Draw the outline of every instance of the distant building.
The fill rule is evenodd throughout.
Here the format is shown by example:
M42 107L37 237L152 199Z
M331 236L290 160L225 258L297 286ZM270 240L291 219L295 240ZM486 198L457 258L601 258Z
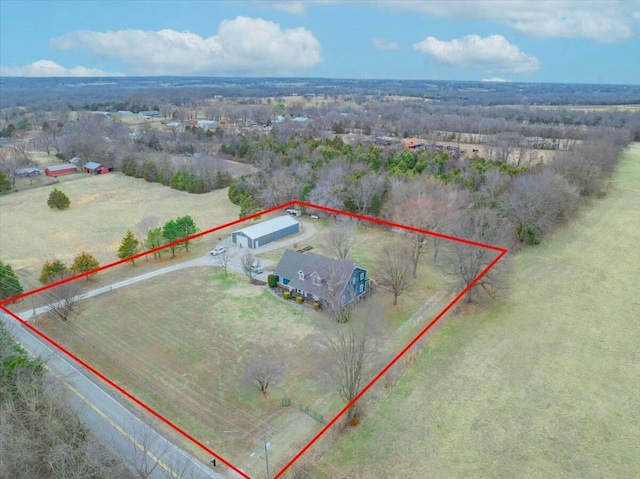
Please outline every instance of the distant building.
M140 118L147 119L159 117L160 115L159 111L149 110L147 111L142 111L138 113L138 117Z
M253 249L263 246L269 243L300 231L300 223L295 219L289 215L285 215L250 226L232 233L232 239L233 243L241 247Z
M94 162L87 162L83 167L83 172L90 174L104 174L108 173L111 169L107 166Z
M75 173L78 171L76 165L70 163L65 164L50 166L45 168L45 175L51 177L55 177Z
M17 177L26 177L37 176L41 173L39 169L34 167L27 167L29 168L25 168L17 169L15 173Z
M309 118L305 117L295 117L291 120L294 122L303 123L307 123L309 122Z

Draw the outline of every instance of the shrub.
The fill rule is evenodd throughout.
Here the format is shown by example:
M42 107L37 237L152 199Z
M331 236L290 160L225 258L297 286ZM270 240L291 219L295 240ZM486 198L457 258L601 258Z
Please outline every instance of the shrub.
M50 193L47 203L50 208L54 208L62 210L68 208L70 205L70 201L66 194L55 187Z
M276 278L274 274L269 274L267 278L268 285L270 288L274 288L278 285L277 284Z
M289 300L291 297L291 293L287 291L283 293L283 297L285 300Z
M296 301L298 304L302 304L304 302L304 298L300 296L298 296L297 298L296 296Z
M313 304L313 308L316 312L317 311L320 309L320 303L318 302L314 302Z

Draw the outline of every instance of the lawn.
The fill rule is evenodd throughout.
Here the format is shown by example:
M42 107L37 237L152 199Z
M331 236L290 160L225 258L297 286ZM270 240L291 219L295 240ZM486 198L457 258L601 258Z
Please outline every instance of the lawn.
M321 345L324 329L332 320L313 312L300 312L262 287L249 285L245 277L234 275L225 278L216 266L200 267L178 270L86 301L79 305L78 316L65 323L45 316L38 319L36 326L218 452L247 471L254 466L246 459L267 426L272 427L271 442L278 446L271 460L281 467L319 430L320 425L293 407L283 408L278 401L288 397L331 419L343 406L328 375L328 359ZM411 321L407 321L426 300L445 287L441 275L425 255L412 295L401 298L399 307L392 307L390 293L380 291L380 339L373 366L365 372L367 381L409 341L443 305L434 304ZM286 380L272 391L269 398L263 400L241 383L245 369L252 358L277 359L287 366ZM354 253L360 263L373 268L371 257L377 244L397 240L399 234L374 228L359 228ZM111 278L121 279L146 272L156 260L139 261L133 266L126 264L100 274L95 281L79 281L80 286L89 289L107 284ZM314 222L320 232L304 244L316 245L315 251L322 252L322 237L325 231L320 222ZM45 303L52 300L43 292L34 299ZM281 255L281 251L265 253L276 259ZM29 302L16 307L21 310L30 308Z
M625 155L607 197L587 206L575 221L552 239L515 257L512 292L504 303L483 312L460 314L430 340L429 345L395 387L386 390L383 397L371 404L364 425L339 437L322 459L349 477L367 479L391 477L414 478L620 478L640 477L640 323L639 282L640 248L640 144L636 143ZM313 477L328 477L319 470Z
M308 436L320 426L295 408L283 408L278 401L284 397L318 408L337 407L338 403L325 396L334 389L317 368L323 363L317 360L318 330L315 314L303 314L275 297L264 287L250 285L246 278L234 275L225 278L216 267L196 267L169 273L81 303L77 317L65 323L43 316L36 322L37 326L147 403L236 464L243 465L262 434L265 420L273 429L272 441L280 446L273 459L274 464L293 456L300 446L289 450L292 433L304 432ZM286 380L272 391L269 399L262 399L242 382L245 370L250 361L258 358L278 360L286 366ZM245 431L239 434L228 433L236 430Z
M118 260L116 253L120 242L128 228L136 229L136 225L145 218L155 218L155 226L160 226L170 219L185 215L191 215L202 230L237 219L238 207L229 202L226 189L200 195L177 191L161 185L127 177L119 173L98 176L76 175L60 178L60 184L36 188L0 196L0 210L2 225L0 229L1 260L8 263L29 283L34 286L43 263L47 260L57 258L70 263L75 255L84 250L91 252L103 265ZM71 200L71 207L65 211L51 210L46 203L49 193L54 187L63 190Z

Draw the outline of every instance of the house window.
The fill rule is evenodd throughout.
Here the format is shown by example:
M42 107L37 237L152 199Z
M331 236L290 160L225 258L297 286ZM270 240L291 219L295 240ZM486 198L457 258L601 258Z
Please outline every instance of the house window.
M360 280L364 280L364 272L360 272Z
M317 286L321 286L322 280L321 282L321 278L317 275L313 275L312 278L312 284Z
M352 285L354 285L355 287L356 282L356 278L355 275L352 279Z
M364 289L364 284L360 284L359 287L359 293L363 293Z
M301 269L298 273L299 280L304 281L305 277L305 275L303 271Z

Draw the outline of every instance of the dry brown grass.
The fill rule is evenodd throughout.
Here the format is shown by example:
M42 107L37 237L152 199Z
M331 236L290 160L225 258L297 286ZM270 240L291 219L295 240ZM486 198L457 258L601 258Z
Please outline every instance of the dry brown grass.
M11 264L16 272L32 282L37 279L42 265L46 260L57 258L70 263L75 255L84 250L94 255L103 265L117 260L117 248L127 229L134 228L145 217L156 217L158 227L171 218L190 214L202 231L238 218L238 207L229 202L226 189L200 195L195 195L170 189L159 184L152 184L116 173L101 176L75 175L60 178L60 184L0 196L0 241L2 260ZM63 211L51 210L46 203L49 193L55 187L62 189L71 200L71 208Z

